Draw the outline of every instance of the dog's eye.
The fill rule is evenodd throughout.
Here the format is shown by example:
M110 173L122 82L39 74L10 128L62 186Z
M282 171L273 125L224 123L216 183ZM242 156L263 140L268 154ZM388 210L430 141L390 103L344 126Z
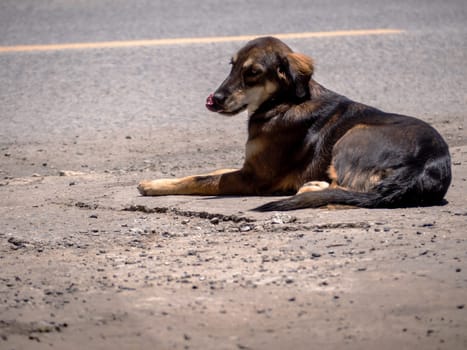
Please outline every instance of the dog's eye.
M246 71L246 75L249 77L255 77L261 74L262 72L261 70L253 67L251 67Z

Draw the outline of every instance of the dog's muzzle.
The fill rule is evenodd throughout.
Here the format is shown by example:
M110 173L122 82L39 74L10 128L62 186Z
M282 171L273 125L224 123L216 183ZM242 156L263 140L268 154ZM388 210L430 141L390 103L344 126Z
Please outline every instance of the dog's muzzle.
M216 96L215 92L214 94L210 94L207 98L206 103L206 108L211 111L216 112L222 112L223 110L222 104L219 101L219 96Z
M211 111L216 111L215 107L215 103L213 98L213 94L211 94L207 97L206 102L206 108Z

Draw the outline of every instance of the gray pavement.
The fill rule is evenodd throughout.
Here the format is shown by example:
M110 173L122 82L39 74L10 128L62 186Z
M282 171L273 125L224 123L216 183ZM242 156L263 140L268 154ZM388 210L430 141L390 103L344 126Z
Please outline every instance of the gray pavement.
M391 348L466 349L467 242L465 237L467 158L466 106L467 102L467 3L463 1L230 1L11 1L0 1L0 301L0 349L76 348L107 349L113 348L276 349L286 348L355 349ZM55 50L31 52L1 52L4 46L201 37L364 29L401 28L402 34L296 39L286 40L290 47L314 57L317 65L315 79L330 89L384 110L416 116L433 124L449 142L453 159L453 184L447 195L448 204L441 207L388 210L306 210L283 214L258 214L248 210L272 198L139 197L135 187L141 178L173 177L242 165L246 132L246 115L228 118L209 113L204 107L205 97L217 87L228 72L230 57L243 43L232 42L102 49Z

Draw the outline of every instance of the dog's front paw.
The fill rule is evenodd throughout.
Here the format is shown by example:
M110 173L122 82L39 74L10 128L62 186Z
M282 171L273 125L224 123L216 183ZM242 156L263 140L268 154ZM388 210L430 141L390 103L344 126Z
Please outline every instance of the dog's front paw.
M142 196L159 196L179 194L183 194L183 187L180 191L180 183L178 179L159 179L155 180L145 180L141 181L137 187Z
M151 195L151 190L152 186L151 185L151 181L147 180L144 180L140 182L137 187L138 190L142 196L146 196Z

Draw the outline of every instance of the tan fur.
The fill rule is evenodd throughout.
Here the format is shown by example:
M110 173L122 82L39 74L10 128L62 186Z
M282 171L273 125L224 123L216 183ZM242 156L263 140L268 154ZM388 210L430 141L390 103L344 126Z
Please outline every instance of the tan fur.
M259 138L254 138L256 139L249 140L246 145L245 158L248 159L253 159L259 155L264 151L265 146L265 142L263 141Z
M329 188L330 184L328 182L320 181L312 181L306 183L301 187L300 188L297 193L298 194L306 192L312 192L324 190L324 189Z
M243 66L245 68L251 67L249 66L253 65L254 61L252 58L247 59L244 63Z
M338 176L335 167L332 165L330 165L327 172L328 172L329 177L332 181L337 182Z
M245 92L245 99L241 102L246 102L248 105L248 115L252 115L256 111L259 106L271 97L271 95L275 93L277 89L277 85L270 81L266 81L265 84L260 86L249 89Z
M220 169L210 173L201 175L189 176L182 178L172 179L144 180L139 183L138 190L144 195L152 196L171 195L193 194L204 195L215 195L219 193L220 180L222 175L239 171L236 169ZM203 178L207 178L211 181L198 181Z
M300 53L291 53L287 55L288 60L291 67L296 73L301 75L304 76L311 76L314 72L314 63L311 57L305 55Z

